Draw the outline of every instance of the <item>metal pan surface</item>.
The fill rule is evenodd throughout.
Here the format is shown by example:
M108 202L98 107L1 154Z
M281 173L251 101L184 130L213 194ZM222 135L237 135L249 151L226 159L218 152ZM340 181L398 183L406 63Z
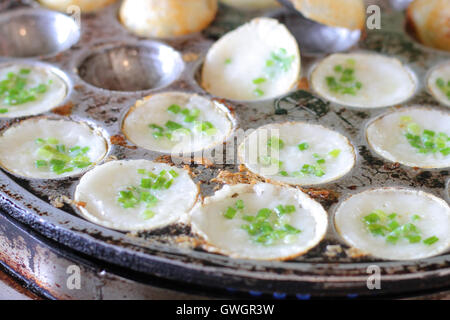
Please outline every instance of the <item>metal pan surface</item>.
M72 197L80 177L51 180L22 179L1 170L0 175L0 206L13 217L30 226L41 234L77 251L130 270L199 285L244 291L277 292L322 296L392 294L441 288L450 286L450 253L419 261L392 262L354 255L330 225L326 238L307 254L290 261L252 261L233 259L201 250L187 227L173 226L150 233L128 234L107 229L84 220L70 205L58 203L61 196ZM140 39L130 34L117 20L119 4L110 6L98 12L81 16L81 30L67 28L68 39L62 39L59 23L42 24L39 33L28 39L31 43L3 38L12 34L11 28L31 29L41 19L60 19L57 13L42 9L36 2L3 1L0 7L0 64L21 61L49 64L64 76L69 88L68 95L60 107L43 115L72 119L102 128L111 139L107 157L111 159L159 159L163 154L141 149L125 139L121 131L122 120L135 101L151 94L173 91L193 92L210 97L198 83L199 70L207 50L219 36L257 15L268 15L289 23L292 14L283 9L272 12L244 13L222 6L214 23L203 33L168 39ZM369 146L365 137L365 128L375 117L396 110L398 106L374 109L347 108L323 100L306 86L311 69L326 55L316 53L302 57L302 86L277 99L255 102L222 101L236 118L236 129L249 129L273 122L302 121L321 124L348 136L357 151L356 167L341 180L305 190L322 204L331 218L341 201L351 195L371 188L397 186L426 191L450 203L450 177L448 169L425 170L410 168L390 162L378 156ZM403 12L395 11L387 1L370 1L381 6L383 26L382 30L371 30L348 51L362 50L385 54L400 59L417 77L419 85L413 97L401 106L424 105L437 109L448 110L431 96L424 86L426 71L450 57L448 53L426 48L416 42L405 30ZM191 168L204 196L209 195L220 185L212 180L222 171L237 172L239 168L235 161L210 165L192 163ZM372 265L378 266L382 274L382 290L367 290L367 279ZM33 43L44 35L51 40L45 50L33 51ZM21 119L0 120L0 129L4 130ZM118 67L125 60L130 67L122 69ZM16 23L10 23L11 19L25 16ZM4 34L4 23L8 24L9 32ZM226 145L234 146L230 138Z

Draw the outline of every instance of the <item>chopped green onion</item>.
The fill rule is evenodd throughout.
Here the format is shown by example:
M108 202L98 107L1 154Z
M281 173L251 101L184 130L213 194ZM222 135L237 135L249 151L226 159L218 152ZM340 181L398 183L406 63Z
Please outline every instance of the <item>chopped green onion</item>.
M314 165L304 164L300 172L304 174L313 175L318 176L316 177L321 177L325 175L325 171L319 166L318 165Z
M7 78L0 81L0 100L2 100L4 104L8 105L13 106L24 104L28 102L34 101L40 97L38 96L46 92L48 88L46 84L39 84L35 87L30 87L28 84L28 80L26 76L31 73L31 69L21 69L17 74L13 72L9 72L6 77ZM8 109L1 109L4 113L8 112Z
M174 113L174 114L178 114L181 110L181 107L180 106L176 104L171 104L173 105L169 106L168 111Z
M279 173L281 176L288 177L289 176L288 172L284 171L280 171Z
M329 155L334 158L340 157L339 156L341 152L341 150L339 149L335 149L331 151L330 150Z
M162 169L158 174L142 169L137 169L137 173L144 176L140 181L139 187L135 186L131 186L124 190L120 191L117 200L120 205L124 208L135 208L142 203L145 204L146 209L142 214L145 219L146 215L149 218L153 217L151 213L152 211L147 209L155 207L158 202L158 198L154 195L152 190L157 190L168 189L172 186L174 179L178 176L174 170L167 171ZM166 178L169 173L172 179L168 179Z
M172 131L183 128L183 126L176 122L170 120L166 122L165 126L168 130Z
M260 97L264 95L265 94L264 91L258 88L257 88L253 91L256 96Z
M35 162L37 168L47 167L48 166L48 162L44 160L36 160L36 164Z
M53 144L55 145L59 143L59 141L57 139L53 138L48 138L47 141L48 144Z
M327 76L325 79L327 85L330 91L338 93L345 95L356 95L358 91L362 89L363 85L362 82L356 80L354 74L355 72L354 67L356 63L352 58L346 61L347 66L337 65L332 69L338 77L332 76Z
M171 169L169 172L169 173L173 178L177 178L179 175L175 170Z
M141 182L140 186L143 188L144 188L148 189L152 187L152 179L148 178L144 178L140 180L142 181Z
M405 137L411 146L416 149L418 153L427 154L431 154L440 153L445 156L450 154L449 138L447 134L443 132L436 132L431 130L423 129L418 124L413 122L409 122L407 126L406 131L404 134Z
M274 210L267 208L260 209L255 216L245 215L241 217L242 220L249 223L241 225L241 229L246 231L252 240L255 242L266 246L275 244L280 241L292 241L292 239L302 231L288 223L286 223L286 219L282 216L296 211L295 205L280 205L282 204L276 206Z
M397 214L396 213L393 213L387 216L387 217L392 220L393 218L394 220L397 216ZM414 216L412 218L414 221Z
M172 179L168 180L166 183L165 181L164 188L165 189L169 189L172 185L174 180Z
M300 230L288 224L286 224L285 223L284 228L288 233L293 234L297 234L301 232Z
M419 243L421 240L422 239L421 236L417 235L406 235L408 236L404 236L409 240L410 243Z
M225 212L224 215L225 218L230 219L230 220L234 218L237 212L237 210L236 209L232 207L228 207Z
M372 224L377 222L380 221L380 217L375 213L372 213L368 215L363 218L366 223Z
M267 79L263 77L259 77L261 78L257 78L253 80L253 83L256 84L261 84L267 81Z
M271 210L267 208L264 208L259 210L256 216L257 220L259 217L259 219L263 218L261 219L266 219L270 216L272 212Z
M89 147L82 148L78 146L68 148L64 145L59 143L58 139L52 138L44 139L40 138L36 138L35 143L40 146L36 153L41 159L35 160L36 167L42 169L46 169L59 175L64 173L73 171L75 168L80 169L86 168L92 164L89 158L86 154L90 149Z
M436 80L436 84L439 89L447 98L448 99L450 99L450 81L445 82L445 80L441 78L439 78Z
M235 205L236 209L240 210L244 209L244 201L240 199L238 200L237 200Z
M309 148L309 144L307 142L303 142L305 143L302 143L298 145L298 149L301 151L307 150Z
M32 69L22 69L18 72L21 74L25 75L30 74L31 70Z
M417 226L410 222L401 225L397 220L398 214L394 213L388 215L381 210L377 210L362 218L362 220L369 232L374 236L378 236L385 237L386 242L392 244L396 244L403 238L412 244L416 244L422 241L421 231ZM423 244L434 243L436 237L431 237L423 241ZM421 218L417 215L413 215L410 219L415 222Z
M153 218L156 214L154 211L147 209L142 213L143 218L146 220Z
M406 123L414 121L412 120L414 119L410 116L401 116L400 119L401 121Z
M271 137L268 141L268 147L274 149L279 150L283 149L285 145L283 140L282 140L279 138L275 137Z
M439 241L439 238L435 236L433 236L428 238L424 240L423 239L423 243L427 245L431 245Z

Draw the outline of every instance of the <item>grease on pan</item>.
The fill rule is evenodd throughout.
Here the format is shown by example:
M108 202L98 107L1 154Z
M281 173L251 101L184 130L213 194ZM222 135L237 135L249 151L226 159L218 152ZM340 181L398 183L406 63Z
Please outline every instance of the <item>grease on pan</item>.
M289 122L280 124L271 124L260 127L245 138L244 142L239 146L238 153L240 161L251 171L265 178L275 181L296 185L310 185L321 184L336 180L348 173L353 167L355 163L355 151L349 140L344 136L323 126L299 122Z
M338 232L347 243L365 254L384 259L393 260L407 260L422 259L437 255L449 249L450 243L450 208L446 202L430 194L416 190L396 188L386 188L366 191L352 196L346 200L337 208L335 216L335 225Z
M202 74L202 87L211 94L221 97L236 100L259 100L272 98L289 92L297 83L300 73L300 54L296 40L284 25L280 24L277 20L268 18L257 18L226 34L213 45L208 52L203 65Z
M189 94L178 92L170 92L150 96L137 102L128 113L123 123L122 129L128 139L137 145L146 149L160 152L173 153L189 153L199 151L222 143L231 135L233 124L225 106L216 101L213 101L195 94Z
M173 223L186 221L188 211L192 208L196 201L199 193L198 187L192 180L187 171L165 164L144 160L124 160L108 162L86 173L81 179L76 189L74 197L81 215L90 221L108 228L125 231L151 230L164 227Z
M450 51L450 40L449 36L450 30L450 26L448 22L450 18L450 6L447 0L415 0L409 5L406 16L408 25L412 30L417 39L426 46L442 50Z
M218 7L217 0L124 0L121 6L119 15L122 23L130 32L142 37L155 37L162 38L180 36L198 32L206 28L213 20L217 12Z
M274 8L279 7L279 3L275 0L221 0L219 1L229 6L242 10L255 10L270 9Z
M67 11L74 10L77 6L83 12L90 12L98 10L103 8L117 1L118 0L38 0L42 5L49 8L49 9L56 10L66 13L71 13Z
M205 248L210 251L228 255L234 258L239 258L263 260L283 260L290 259L305 253L319 243L326 233L328 221L327 214L320 204L310 198L298 189L262 183L253 185L240 184L232 186L226 185L212 196L205 199L203 204L198 203L191 212L191 224L194 232L202 237L207 244ZM259 228L259 224L265 224L265 229Z
M445 111L429 109L422 107L410 107L386 114L376 119L369 124L366 133L369 144L379 155L391 161L396 162L412 167L424 168L428 169L433 168L441 168L450 167L450 113Z
M16 175L28 178L51 179L60 178L79 174L101 161L107 153L107 142L100 132L94 130L86 124L69 120L53 119L40 117L24 120L5 130L0 137L0 164L6 170Z
M403 102L412 96L416 89L416 78L398 59L371 53L350 53L346 54L332 54L320 62L313 70L311 76L311 81L313 89L324 98L332 102L343 105L352 107L369 108L376 108L390 106Z
M0 66L0 118L8 118L19 117L44 113L58 106L65 98L68 92L68 88L65 82L49 68L42 66L31 65L20 63L22 64L9 64ZM12 95L12 90L20 91Z
M427 86L429 90L436 100L445 105L450 107L450 61L446 61L438 65L432 69L429 73L427 80Z
M296 9L302 13L307 18L325 25L333 27L340 27L354 30L363 29L365 25L365 6L363 0L338 0L340 1L332 0L290 0Z

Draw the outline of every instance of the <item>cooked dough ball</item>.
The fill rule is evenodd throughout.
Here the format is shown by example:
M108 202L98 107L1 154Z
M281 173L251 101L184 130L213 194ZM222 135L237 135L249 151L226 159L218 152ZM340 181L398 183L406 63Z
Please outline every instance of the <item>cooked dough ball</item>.
M448 250L450 246L450 208L445 201L432 195L419 190L399 188L382 188L365 191L351 196L342 202L337 209L335 215L335 226L337 231L346 242L360 252L374 257L391 260L414 260L426 258L440 254Z
M273 98L289 92L297 83L300 73L300 54L296 40L283 24L274 19L266 18L257 18L226 34L211 47L205 59L202 72L202 85L205 90L214 95L232 100L257 100Z
M445 105L450 107L450 61L446 59L446 61L438 65L431 70L428 75L427 82L427 86L429 90L436 100Z
M366 131L368 141L371 147L381 156L393 162L397 162L412 167L424 168L428 169L433 168L443 168L450 167L450 113L423 107L409 107L383 115L368 125L367 132Z
M328 26L335 27L340 27L355 30L364 28L365 20L365 8L363 0L338 0L340 1L332 0L291 0L295 8L303 14L307 18Z
M206 28L213 20L216 14L218 5L216 0L126 0L122 4L119 15L122 23L130 32L142 37L157 37L161 38L179 36L188 34L198 32Z
M174 223L181 223L187 221L189 212L197 200L199 189L186 170L173 167L163 163L158 163L147 160L123 160L119 161L111 161L96 167L83 176L76 188L74 198L81 215L92 222L108 228L124 231L130 231L151 230L164 227Z
M327 213L320 204L298 189L274 185L265 183L251 185L245 184L227 185L213 195L204 199L204 203L198 203L191 212L191 223L193 232L205 239L205 249L212 252L217 252L235 258L262 260L284 260L291 259L305 253L319 243L326 233L328 222Z
M338 179L347 174L354 166L356 157L354 149L349 140L339 133L319 125L300 122L288 122L286 123L277 123L265 125L250 133L241 144L238 149L239 160L252 172L272 181L297 185L313 185L327 183Z
M347 106L365 108L377 108L395 105L403 102L413 95L416 89L416 79L413 73L398 59L382 55L370 53L357 53L333 54L327 57L316 66L311 75L311 86L316 92L329 101Z
M105 7L115 2L117 0L38 0L42 5L54 10L65 12L72 6L76 6L80 8L82 12L91 12Z
M94 166L104 158L107 152L107 143L101 132L92 128L85 123L66 120L38 117L25 120L15 124L3 132L0 137L0 164L6 171L22 177L40 179L54 179L77 175Z
M33 65L22 63L18 64L8 64L0 67L0 82L6 82L9 87L15 83L25 81L25 86L21 92L26 96L31 93L32 98L21 101L23 102L15 101L12 95L8 97L7 93L8 91L0 93L0 118L12 118L40 114L48 111L56 107L63 102L66 97L68 89L64 80L49 68L45 66Z
M407 19L409 24L419 41L423 43L424 45L438 49L450 51L450 23L450 4L448 0L415 0L409 7L407 11Z
M173 153L184 152L186 155L221 144L231 135L233 124L228 114L223 110L227 108L217 102L205 98L198 95L179 92L167 92L149 96L136 102L135 106L130 109L123 122L123 131L129 140L137 145L146 149L160 152Z

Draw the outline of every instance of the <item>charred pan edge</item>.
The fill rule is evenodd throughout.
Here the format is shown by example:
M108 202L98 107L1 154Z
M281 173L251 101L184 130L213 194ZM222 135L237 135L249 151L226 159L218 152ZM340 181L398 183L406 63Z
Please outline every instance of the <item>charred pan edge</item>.
M319 296L345 296L350 292L373 296L373 291L366 290L367 267L374 264L374 260L321 260L317 262L306 255L293 262L258 262L244 261L193 250L185 250L176 246L129 236L93 224L67 212L56 209L35 195L41 193L41 189L33 188L34 195L23 187L24 183L0 171L0 205L9 215L43 235L77 252L108 263L126 268L131 272L140 272L168 279L218 288L230 287L241 290L258 290L272 294L275 287L277 291L295 294L299 291ZM118 5L113 5L93 15L85 15L85 28L81 42L73 49L57 55L52 54L50 62L67 71L76 92L72 98L74 103L73 114L85 119L94 118L93 123L101 124L111 136L121 133L116 126L118 119L136 100L141 99L143 94L147 95L164 90L182 90L202 92L194 78L196 63L186 63L186 69L179 80L163 88L147 90L143 92L112 92L93 87L80 79L76 73L76 59L88 55L95 44L104 43L119 45L129 43L130 35L117 20ZM450 254L420 261L394 262L376 261L383 275L383 288L376 294L391 294L450 287ZM377 184L382 179L392 177L382 170L383 162L366 151L362 156L364 162L358 174L364 173L357 181L347 176L340 181L338 190L334 184L329 186L333 194L337 191L344 196L351 190L365 189L361 185ZM357 125L378 114L375 110L344 109L332 104L330 114L338 126L340 132L350 132L351 139L358 142L357 147L366 148L366 142L354 131ZM264 120L269 121L274 118L272 101L242 104L234 103L236 116L245 130ZM441 183L447 186L446 197L449 202L448 191L449 181L448 176L423 171L425 178L420 182L409 180L419 174L416 170L398 170L399 178L393 178L393 183L412 184L442 196ZM211 43L198 35L164 41L170 46L182 52L195 52L203 57ZM155 158L159 156L139 150L131 151L118 146L112 146L111 158L138 157ZM294 119L317 120L306 111L296 108L289 111ZM5 8L17 8L17 1L7 0ZM436 58L423 49L424 59ZM8 126L8 122L0 121L0 127ZM102 24L110 27L98 29ZM405 173L409 181L402 180ZM433 180L440 183L432 185Z

